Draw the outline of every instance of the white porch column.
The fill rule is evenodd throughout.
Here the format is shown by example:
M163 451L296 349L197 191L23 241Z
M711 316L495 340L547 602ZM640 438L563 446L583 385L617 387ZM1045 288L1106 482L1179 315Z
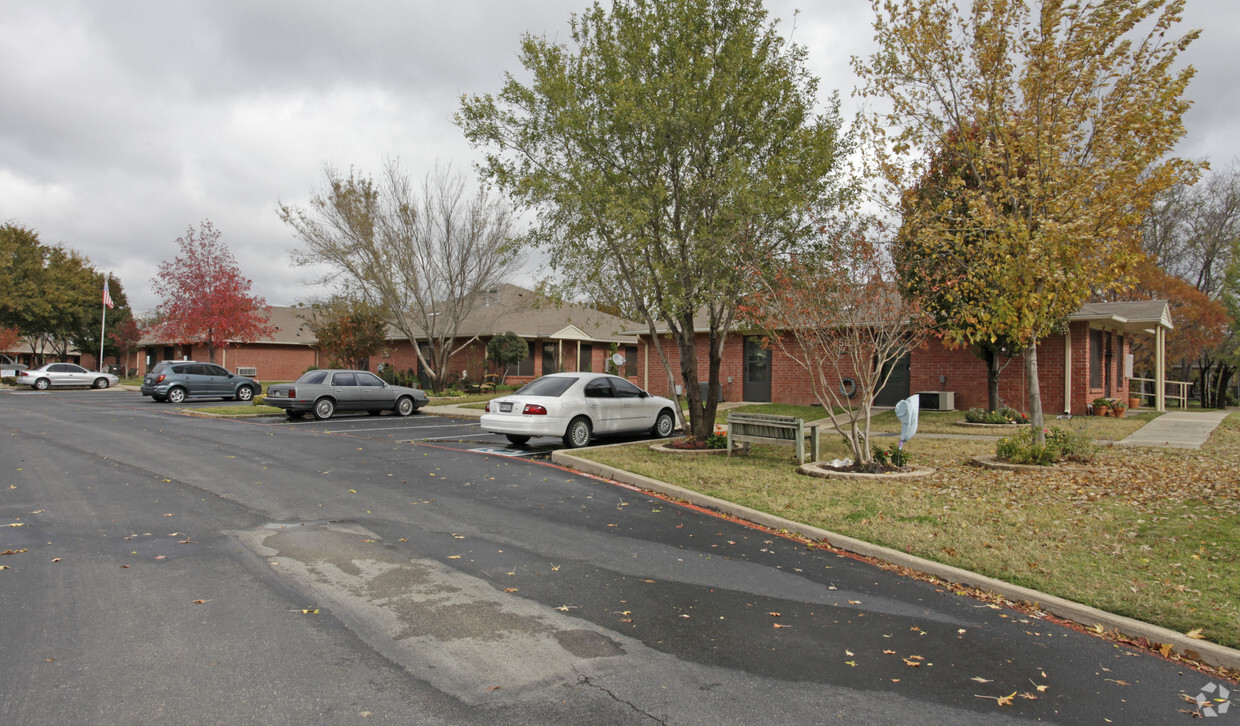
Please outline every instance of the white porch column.
M1156 353L1155 382L1156 388L1155 397L1156 411L1161 412L1166 412L1165 395L1165 385L1166 381L1165 366L1165 329L1159 324L1156 328Z

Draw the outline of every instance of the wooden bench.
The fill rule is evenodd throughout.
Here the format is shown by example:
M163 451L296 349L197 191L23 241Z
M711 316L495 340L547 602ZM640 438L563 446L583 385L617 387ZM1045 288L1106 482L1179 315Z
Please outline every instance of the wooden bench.
M805 460L805 438L809 435L811 461L817 461L820 457L819 425L815 424L807 428L802 418L764 414L738 413L729 413L727 417L728 426L727 441L728 456L731 456L734 442L738 444L759 443L791 444L795 446L798 464L803 464Z

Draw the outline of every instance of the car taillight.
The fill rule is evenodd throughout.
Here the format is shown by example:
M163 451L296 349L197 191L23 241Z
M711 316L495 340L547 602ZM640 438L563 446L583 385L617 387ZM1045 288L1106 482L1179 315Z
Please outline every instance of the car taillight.
M486 413L490 413L491 411L490 402L488 401L485 406L484 411Z
M287 397L290 398L296 398L296 392L295 388L293 389L288 389L287 393Z
M162 382L165 378L165 374L159 374L156 378L155 383L158 383Z
M30 375L27 371L23 370L19 370L17 371L16 372L16 377L18 377Z
M525 404L523 411L523 415L547 415L547 411L545 407L535 404Z

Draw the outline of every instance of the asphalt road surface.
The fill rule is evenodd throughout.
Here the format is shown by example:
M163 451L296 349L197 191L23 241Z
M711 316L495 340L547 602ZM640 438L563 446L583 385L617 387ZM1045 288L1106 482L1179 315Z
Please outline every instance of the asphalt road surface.
M542 447L518 448L478 431L475 422L432 416L343 416L329 421L237 420L188 416L131 392L111 391L0 392L0 412L7 430L0 457L0 724L120 723L570 724L1003 723L1183 723L1209 677L1148 654L718 517L554 466ZM1240 707L1216 721L1240 723Z

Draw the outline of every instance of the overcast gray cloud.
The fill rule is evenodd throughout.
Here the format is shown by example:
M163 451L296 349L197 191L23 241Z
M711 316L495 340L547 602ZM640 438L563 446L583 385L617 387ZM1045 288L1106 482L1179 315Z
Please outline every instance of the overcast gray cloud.
M568 41L568 17L586 6L585 0L436 3L393 0L242 2L0 1L0 99L0 219L34 227L44 241L79 249L100 269L119 275L136 310L154 307L149 281L160 261L176 254L175 239L206 218L216 224L257 292L273 304L291 304L315 294L302 283L310 273L290 268L288 250L296 244L273 211L278 201L300 203L319 182L323 163L377 172L386 157L399 157L408 171L421 175L441 160L467 172L477 158L452 122L460 94L498 91L505 71L519 72L516 51L523 31ZM1235 131L1240 110L1232 76L1240 66L1240 7L1231 0L1190 0L1184 27L1204 28L1204 35L1186 54L1199 73L1188 94L1197 103L1187 117L1188 134L1178 153L1225 163L1240 154ZM869 4L855 0L801 3L781 0L767 4L784 32L806 47L824 95L838 88L850 113L854 80L847 59L870 50Z

